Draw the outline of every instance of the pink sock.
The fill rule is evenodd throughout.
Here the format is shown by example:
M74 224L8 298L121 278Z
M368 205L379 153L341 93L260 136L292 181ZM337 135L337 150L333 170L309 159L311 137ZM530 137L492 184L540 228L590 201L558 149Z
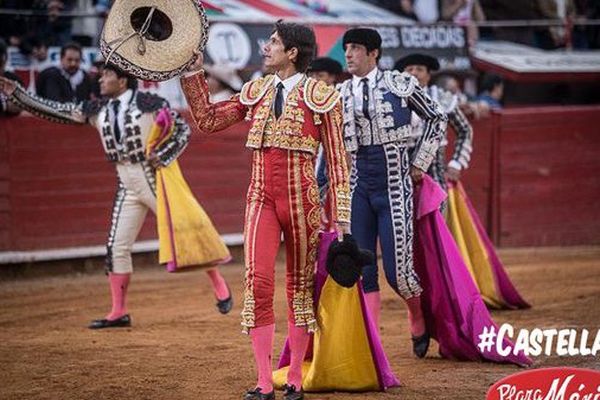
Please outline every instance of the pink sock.
M379 324L381 305L381 299L379 290L374 292L364 293L365 302L369 311L372 320L376 328L379 329Z
M250 329L250 333L258 374L257 387L261 388L263 393L269 393L273 391L272 372L272 354L275 328L275 324L263 326Z
M121 274L109 273L109 281L111 290L112 304L111 312L106 317L106 319L111 320L117 319L128 313L127 312L126 301L127 291L131 274Z
M230 295L230 293L225 280L222 276L217 268L213 268L206 270L206 272L211 280L216 298L219 300L223 300L227 299Z
M420 296L416 296L405 300L408 307L408 315L410 326L410 330L413 337L418 337L424 334L426 330L425 323L421 307L421 301Z
M302 386L302 366L306 353L310 338L310 334L308 332L306 327L298 327L288 321L288 333L291 359L287 377L287 382L289 385L293 385L299 390Z

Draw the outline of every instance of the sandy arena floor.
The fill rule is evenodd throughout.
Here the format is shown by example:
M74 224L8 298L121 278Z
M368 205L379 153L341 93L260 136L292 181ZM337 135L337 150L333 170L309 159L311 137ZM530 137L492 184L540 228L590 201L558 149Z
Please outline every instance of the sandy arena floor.
M100 273L0 281L0 399L161 399L241 400L242 393L254 383L254 372L250 345L247 336L240 334L239 318L242 275L242 265L234 264L222 268L232 287L236 302L233 312L225 317L217 313L208 280L201 271L175 275L166 274L159 267L138 265L131 287L128 305L135 325L130 329L91 331L85 328L90 319L102 316L109 307L108 285ZM501 254L516 285L533 306L532 310L493 312L496 323L511 322L516 328L586 328L595 331L600 327L600 248L569 248L571 249L509 250ZM307 399L484 399L488 387L500 378L521 370L514 366L447 361L438 357L435 345L424 361L412 357L404 304L385 288L382 318L382 340L394 370L404 385L384 393L352 394L343 393L309 394ZM534 368L564 365L600 369L600 357L563 358L555 357L537 357ZM284 327L284 293L279 287L276 299L279 327ZM276 350L282 345L284 329L277 329ZM283 283L283 265L279 265L278 282Z

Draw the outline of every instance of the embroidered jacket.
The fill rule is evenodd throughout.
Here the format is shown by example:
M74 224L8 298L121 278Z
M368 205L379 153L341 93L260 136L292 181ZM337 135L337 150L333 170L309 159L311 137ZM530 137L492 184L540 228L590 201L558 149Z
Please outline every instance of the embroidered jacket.
M341 105L338 92L321 82L305 77L288 94L281 117L277 120L272 109L275 95L274 76L270 75L248 82L244 85L240 94L234 96L229 100L213 104L209 101L207 84L202 72L181 79L181 84L196 124L202 133L209 133L221 130L245 119L251 121L251 127L248 133L246 147L253 149L260 149L270 147L309 153L315 157L320 143L324 145L328 166L328 175L330 182L330 197L332 204L332 220L338 222L349 222L350 212L349 177L341 129L342 125Z
M167 101L156 95L135 91L127 107L124 124L124 131L120 142L116 141L110 119L106 100L85 101L79 104L73 103L62 103L49 100L28 93L19 85L10 100L23 109L39 117L55 122L67 124L81 124L88 122L98 129L107 159L112 162L129 161L133 163L145 162L145 149L148 136L156 114L161 109L168 106ZM172 116L175 122L175 131L171 138L155 151L161 164L166 166L178 157L188 144L190 133L189 127L180 115L171 109Z
M458 98L450 92L433 85L425 89L431 98L438 103L447 116L449 124L454 130L456 134L454 149L451 159L448 164L449 166L459 170L468 168L473 148L473 132L472 127L467 118L461 110L458 103ZM418 115L413 114L411 123L413 132L414 142L408 145L414 146L423 129L422 121ZM441 141L439 151L443 153L437 157L441 160L445 160L445 148L448 143L446 130Z
M409 74L395 71L383 71L377 70L375 89L370 91L369 113L372 117L369 121L360 114L356 114L352 86L352 79L347 80L340 85L340 90L343 98L344 110L344 137L346 149L351 152L357 151L359 146L378 145L395 142L408 146L412 132L410 124L411 120L411 111L415 112L425 121L423 130L424 134L417 138L417 149L410 163L425 172L436 154L439 143L445 131L447 118L437 104L431 100L419 86L417 80Z

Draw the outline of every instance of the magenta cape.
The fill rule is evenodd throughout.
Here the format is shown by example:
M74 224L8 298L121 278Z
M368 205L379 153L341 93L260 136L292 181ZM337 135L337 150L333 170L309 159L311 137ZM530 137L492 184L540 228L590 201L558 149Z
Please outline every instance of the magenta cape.
M322 232L320 241L315 279L315 302L318 313L322 311L324 315L318 314L320 340L312 340L305 360L310 362L309 370L305 372L303 386L306 391L364 391L383 390L401 384L392 371L381 343L378 331L371 319L364 297L360 281L350 289L341 288L328 274L326 268L326 260L329 246L337 237L336 233ZM349 353L341 357L332 357L331 354L342 353L343 350L365 355L371 360L358 364L358 370L347 370L351 364ZM284 368L290 364L290 354L287 340L278 362L278 368ZM324 343L334 347L338 345L344 347L323 349L317 348ZM347 325L348 320L353 320L352 326ZM340 326L346 326L340 331ZM365 368L373 370L364 371Z
M446 193L427 174L416 190L416 219L415 267L423 285L422 303L428 331L438 342L440 355L446 358L460 360L484 360L502 363L512 363L522 366L531 365L531 360L521 353L515 355L511 352L506 358L497 353L494 346L488 351L482 352L477 345L484 328L497 327L484 303L439 209L440 205L446 197ZM510 341L505 340L504 346L515 347Z

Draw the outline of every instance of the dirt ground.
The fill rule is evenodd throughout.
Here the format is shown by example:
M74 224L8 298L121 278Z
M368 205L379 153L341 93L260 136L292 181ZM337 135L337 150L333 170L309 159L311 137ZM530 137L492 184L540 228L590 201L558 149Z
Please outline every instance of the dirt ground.
M0 284L0 399L237 399L254 383L254 370L248 337L240 333L239 321L242 269L240 264L229 264L221 269L233 288L236 302L233 312L225 317L217 313L208 281L201 271L173 275L163 272L158 266L137 264L130 291L129 306L134 326L129 329L94 331L85 328L89 320L103 315L109 307L109 293L105 278L100 272L35 278L3 279ZM500 253L512 278L521 292L533 305L531 310L492 312L497 323L509 322L517 328L586 328L594 332L600 327L600 248L587 248L506 250ZM426 359L418 360L412 357L404 306L387 288L383 293L382 340L393 369L402 381L402 386L383 393L348 394L344 393L310 394L307 399L484 399L488 387L501 378L521 370L513 366L468 362L454 362L440 359L435 344ZM600 357L541 357L535 359L534 368L564 365L586 368L600 369ZM280 286L276 294L276 311L279 317L276 341L277 350L284 340L284 294ZM279 264L278 282L283 282L283 265Z

